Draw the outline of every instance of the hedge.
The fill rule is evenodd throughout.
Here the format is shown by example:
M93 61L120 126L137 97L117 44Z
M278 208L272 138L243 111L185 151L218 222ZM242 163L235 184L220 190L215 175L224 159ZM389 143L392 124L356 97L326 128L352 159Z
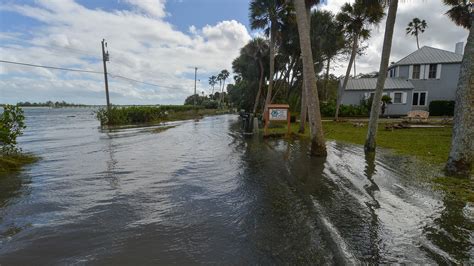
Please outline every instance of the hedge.
M436 100L438 101L431 101L429 105L429 112L431 116L453 116L454 114L454 109L455 103L456 102L452 101Z

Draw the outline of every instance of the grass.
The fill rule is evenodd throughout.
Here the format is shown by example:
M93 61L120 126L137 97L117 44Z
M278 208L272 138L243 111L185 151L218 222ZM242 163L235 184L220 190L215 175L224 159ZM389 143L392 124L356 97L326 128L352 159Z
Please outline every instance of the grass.
M474 203L474 181L471 179L465 179L449 177L438 177L433 180L436 189L444 191L446 196L468 202Z
M426 162L437 164L443 163L447 160L450 146L452 128L448 126L441 128L422 128L396 129L392 131L385 130L385 124L380 122L377 137L377 146L391 149L398 154L414 156ZM362 127L355 127L351 122L345 122L323 121L323 128L326 139L362 145L364 144L367 132L367 123ZM309 137L309 130L307 127L304 134L297 133L300 126L296 123L292 125L291 133L300 137ZM269 133L277 135L286 133L286 127L279 126L274 128L269 128Z
M17 154L13 155L0 155L0 175L8 174L14 172L20 171L21 170L23 166L36 162L39 158L33 155L29 154Z
M422 163L426 163L433 167L441 172L448 157L451 143L451 136L452 126L447 126L440 128L422 128L396 129L392 131L385 130L385 123L379 123L379 129L377 135L377 147L387 148L392 150L396 154L412 156ZM323 128L326 139L331 140L362 145L364 144L367 132L367 123L364 123L364 127L355 127L351 122L345 122L323 121ZM441 190L448 196L464 202L474 202L474 180L449 177L437 177L432 180L435 188ZM269 133L277 136L286 134L286 126L277 125L275 128L269 128ZM292 135L298 137L309 138L309 130L307 127L304 134L297 133L300 126L296 123L291 128Z

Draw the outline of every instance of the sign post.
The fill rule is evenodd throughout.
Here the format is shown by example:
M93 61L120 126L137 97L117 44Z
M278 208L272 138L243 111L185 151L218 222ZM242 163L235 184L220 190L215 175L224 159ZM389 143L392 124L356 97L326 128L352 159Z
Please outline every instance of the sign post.
M268 110L265 113L265 119L264 136L268 136L268 128L270 121L278 122L282 122L286 121L287 123L287 135L289 135L291 130L290 127L290 116L289 105L287 104L269 104L266 109Z

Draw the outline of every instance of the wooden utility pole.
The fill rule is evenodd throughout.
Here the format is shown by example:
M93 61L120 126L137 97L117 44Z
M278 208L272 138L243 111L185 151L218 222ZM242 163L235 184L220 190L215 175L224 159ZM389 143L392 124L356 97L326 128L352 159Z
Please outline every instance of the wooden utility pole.
M194 96L193 94L194 102L194 106L196 106L197 102L197 97L198 95L196 94L196 90L197 74L197 69L199 68L195 67L195 76L194 91Z
M109 91L108 86L108 80L107 71L106 62L109 61L109 55L108 50L106 53L105 51L105 47L107 47L107 42L106 44L105 39L103 39L101 43L102 45L102 52L103 62L104 72L105 88L106 94L107 108L109 111L110 107Z

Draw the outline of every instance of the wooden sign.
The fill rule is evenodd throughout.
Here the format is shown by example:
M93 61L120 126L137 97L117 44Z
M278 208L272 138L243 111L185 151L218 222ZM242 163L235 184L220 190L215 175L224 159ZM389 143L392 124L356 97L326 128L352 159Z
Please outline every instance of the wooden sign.
M287 104L269 104L266 109L267 109L265 113L265 122L264 135L267 136L268 134L268 128L270 121L277 122L287 122L287 134L290 134L290 116L289 105Z

